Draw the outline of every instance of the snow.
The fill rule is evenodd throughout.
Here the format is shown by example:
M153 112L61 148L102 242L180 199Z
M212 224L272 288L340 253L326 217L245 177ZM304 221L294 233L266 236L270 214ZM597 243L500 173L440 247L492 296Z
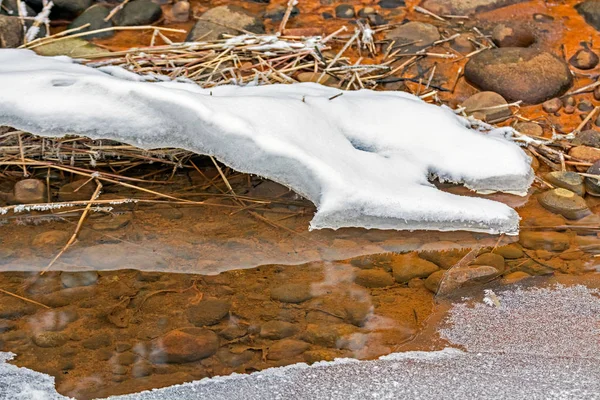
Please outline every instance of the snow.
M310 83L287 85L248 86L223 86L207 89L189 83L173 82L150 83L124 70L117 73L112 67L106 72L77 64L66 57L43 58L27 50L2 49L0 55L0 124L46 136L58 136L75 133L97 139L112 139L145 148L175 147L213 156L237 171L257 174L288 186L317 205L318 210L311 223L311 229L353 227L392 229L466 230L493 233L517 234L519 217L511 207L487 199L459 196L439 191L428 181L429 177L460 183L476 191L500 191L525 194L533 178L528 158L518 146L506 139L507 129L497 129L485 134L468 128L469 122L448 109L428 104L416 97L403 92L345 91Z
M359 361L347 359L316 363L311 366L300 364L266 370L246 375L238 374L222 377L208 378L165 388L108 398L112 400L161 400L182 399L241 400L318 399L348 400L379 399L548 399L596 399L600 390L600 344L598 340L600 316L599 291L579 286L566 287L558 285L549 288L511 289L496 293L500 305L492 307L470 300L454 305L442 334L453 345L462 345L465 350L449 347L439 351L417 351L392 354L373 361ZM2 358L12 357L10 353L0 353L0 398L13 398L26 389L28 393L48 393L40 399L61 399L54 390L51 377L23 368L18 368L2 362Z

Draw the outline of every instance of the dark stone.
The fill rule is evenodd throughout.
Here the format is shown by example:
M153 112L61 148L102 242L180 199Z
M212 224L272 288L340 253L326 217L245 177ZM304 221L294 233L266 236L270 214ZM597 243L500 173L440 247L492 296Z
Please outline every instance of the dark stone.
M134 0L125 5L123 9L116 13L113 18L115 25L124 26L133 26L148 25L160 19L162 15L162 10L159 5L149 0Z
M593 178L589 177L585 177L585 184L587 193L593 196L600 196L600 179ZM600 161L596 161L587 171L588 174L600 176Z
M571 142L575 145L582 146L580 145L591 147L600 148L600 132L595 130L590 129L579 133L576 136Z
M588 48L580 49L569 59L569 63L576 68L583 70L587 70L592 69L597 66L600 60L597 54Z
M406 5L404 0L380 0L378 4L381 8L386 9L392 9L400 7L405 7Z
M355 11L352 5L346 4L339 4L335 9L335 16L338 18L346 19L350 19L355 17Z
M278 22L282 21L286 11L287 7L277 7L277 8L270 10L268 10L265 14L265 18L267 19L271 19L273 23L274 22ZM300 11L296 6L294 6L291 11L289 19L290 18L291 19L299 15Z
M323 18L327 20L333 18L333 15L331 13L327 12L323 12L322 15Z
M72 29L80 27L89 23L90 26L77 32L82 33L101 29L113 27L112 19L106 22L104 20L110 12L110 8L103 4L97 4L88 8L69 25L67 29ZM113 30L104 32L96 33L84 36L85 39L90 39L95 38L99 39L112 37L114 34Z
M14 48L18 47L23 44L23 30L21 22L19 18L15 17L11 17L0 15L0 48Z
M226 301L214 298L208 298L195 305L189 307L186 311L188 319L191 323L197 326L207 326L216 324L229 314L231 304Z
M572 84L572 76L567 65L560 59L552 54L529 48L507 48L488 49L472 57L466 65L465 70L465 76L468 81L482 90L488 90L496 92L503 96L507 101L515 101L522 100L528 104L538 104L564 93Z
M586 22L600 32L600 0L587 0L577 5L576 4L575 8L579 14L583 16Z

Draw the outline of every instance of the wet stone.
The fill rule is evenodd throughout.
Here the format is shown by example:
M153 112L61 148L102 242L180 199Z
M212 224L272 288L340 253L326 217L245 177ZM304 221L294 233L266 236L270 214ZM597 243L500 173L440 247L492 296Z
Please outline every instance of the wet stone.
M579 14L583 16L586 22L600 32L600 1L596 0L587 0L583 2L576 5L575 8Z
M197 326L204 326L215 325L228 315L231 305L228 301L214 298L209 298L200 302L199 304L190 306L186 311L186 315L191 323Z
M8 332L15 329L16 328L16 324L14 322L7 320L0 320L0 333L3 333Z
M571 143L575 145L582 145L591 147L600 148L600 132L592 129L586 130L578 133Z
M591 214L591 212L587 204L583 198L569 190L561 188L545 191L537 197L538 202L545 208L554 213L558 213L571 220L577 220Z
M271 299L279 301L286 303L299 303L303 302L312 298L311 291L309 286L304 284L284 284L277 287L271 289Z
M393 275L396 282L403 283L407 282L414 278L426 278L433 273L437 271L439 267L433 263L425 260L413 254L409 255L403 255L395 257L393 263Z
M567 234L558 232L545 232L525 231L521 231L519 237L519 243L525 248L534 250L541 249L552 251L563 251L570 247L570 239Z
M274 320L265 323L261 326L260 335L263 338L274 340L282 339L291 336L295 335L300 330L297 326L291 323L283 321L278 321Z
M285 339L280 341L279 341L269 347L267 355L267 359L277 361L292 358L300 355L310 348L310 345L307 343L302 341L290 339Z
M183 0L182 1L178 1L173 5L171 9L171 14L174 21L181 22L185 22L189 20L190 12L190 2Z
M543 110L548 113L553 114L558 112L563 106L563 102L558 98L554 98L544 102L542 105Z
M438 29L433 25L421 22L411 21L387 32L385 37L389 42L394 41L393 49L400 48L402 52L413 52L425 48L441 38Z
M482 90L495 91L509 101L523 100L526 104L537 104L562 94L572 85L572 76L568 67L562 60L554 55L531 48L523 48L508 47L485 50L471 57L465 67L465 76L468 81Z
M128 369L126 366L120 365L117 364L112 367L112 371L111 372L116 375L125 375L128 373Z
M21 21L18 17L12 17L0 15L0 48L16 48L23 44L23 29Z
M523 257L524 253L521 247L517 244L512 243L508 245L499 247L494 250L494 253L501 255L504 259L517 259Z
M115 24L121 26L132 26L149 25L158 20L162 15L162 10L159 5L149 0L135 0L126 4L121 11L116 14L113 18Z
M96 189L96 185L93 181L89 181L89 179L80 179L66 184L62 186L59 190L58 195L60 201L82 201L89 200L92 196Z
M505 268L505 262L504 257L499 254L491 253L484 253L475 258L475 260L470 264L475 265L487 265L496 268L499 272L503 272Z
M461 53L466 54L467 54L473 51L475 47L474 47L473 43L469 40L469 36L464 34L462 34L453 40L451 46L453 49Z
M92 224L92 229L99 231L115 231L120 229L126 226L130 223L131 219L131 214L119 214L117 215L111 215L94 220Z
M595 148L587 146L577 146L569 149L569 155L575 158L584 162L588 162L593 163L600 160L600 149Z
M112 338L107 334L98 334L83 340L82 344L84 348L92 350L96 350L102 348L107 347L112 345Z
M124 365L127 366L131 365L136 361L137 357L133 352L128 351L118 354L115 358L115 362L120 365Z
M421 3L422 7L439 15L467 15L478 12L490 11L513 4L522 2L527 0L472 0L468 1L462 0L425 0Z
M185 41L206 40L213 40L220 39L224 34L237 35L245 31L261 34L265 32L265 28L263 22L247 11L240 7L232 5L225 5L212 8L202 14L188 35Z
M335 15L337 18L348 19L354 18L355 14L355 10L354 10L353 6L346 4L339 4L335 9Z
M383 9L393 9L401 7L405 7L406 5L404 0L379 0L378 5Z
M15 204L25 204L42 203L46 202L46 185L41 181L37 179L25 179L16 183L13 190Z
M593 196L600 196L600 179L589 177L585 177L585 185L587 193ZM596 161L587 171L587 173L596 176L600 176L600 161Z
M438 270L430 275L425 281L424 284L425 288L434 293L437 293L438 289L446 271L444 270Z
M518 122L515 126L514 128L519 132L529 136L542 136L543 134L543 129L539 124L531 122Z
M153 373L154 368L152 364L147 361L143 360L140 360L133 365L131 372L133 377L135 378L139 378L149 376Z
M71 288L85 286L90 286L96 284L98 277L98 273L95 271L69 272L63 271L60 276L61 284L66 288Z
M116 343L115 348L116 351L120 353L124 352L130 349L131 349L132 345L130 343L124 342L118 342L120 343Z
M577 105L577 109L582 112L588 112L594 109L594 105L588 100L582 99Z
M320 361L332 361L336 358L341 358L342 356L339 350L325 349L319 349L317 350L312 350L304 352L304 360L309 364L311 364Z
M390 286L394 284L394 278L388 273L382 270L374 269L368 270L360 270L356 273L355 278L355 283L361 286L368 288L378 288Z
M489 123L501 121L511 116L512 114L505 99L497 93L489 91L484 91L475 94L466 99L461 106L465 108L464 112L468 115L472 115L474 118L482 120Z
M346 324L329 324L325 325L317 324L308 324L305 331L302 335L302 339L307 342L325 347L338 348L342 348L344 344L344 340L359 330L355 326Z
M281 6L277 6L272 9L268 9L265 15L265 19L269 19L273 22L278 22L282 21L288 7ZM300 10L295 6L293 6L289 18L292 19L300 14Z
M37 329L47 331L60 331L66 328L71 323L75 321L79 318L77 311L72 309L68 310L47 310L37 314L29 321L35 325Z
M438 289L438 294L448 294L460 288L471 285L485 282L490 280L497 276L499 272L495 267L487 265L483 266L473 265L474 266L455 267L447 271Z
M571 191L580 196L582 196L585 194L584 181L582 177L578 174L574 172L566 171L554 171L548 173L544 175L544 179L553 186L566 189Z
M246 350L239 353L234 353L225 348L221 348L217 353L217 357L221 363L229 367L234 368L249 362L254 358L254 352L250 350Z
M91 25L78 31L78 33L81 33L98 30L112 27L112 20L104 21L104 19L110 14L110 8L103 4L97 4L88 8L71 23L68 27L68 29L73 29L78 28L87 24ZM114 32L109 30L109 31L100 32L86 35L86 39L103 38L108 38L113 36ZM90 198L91 194L90 195L86 200Z
M153 349L149 359L154 363L184 363L196 361L209 357L215 354L219 347L219 340L217 335L210 330L197 328L184 328L184 329L172 331L157 339L153 343Z
M231 340L239 338L245 336L248 332L248 330L244 327L239 326L235 326L231 325L233 326L229 326L218 333L226 340Z
M504 277L502 281L506 284L510 284L515 283L524 279L525 279L532 276L531 275L525 272L521 271L516 271L504 276Z
M39 347L46 348L50 348L59 347L65 344L69 340L66 334L58 332L41 332L36 334L32 337L32 341Z
M492 35L492 41L499 47L527 47L531 45L535 42L535 37L532 31L528 27L523 24L515 23L500 23L493 28Z

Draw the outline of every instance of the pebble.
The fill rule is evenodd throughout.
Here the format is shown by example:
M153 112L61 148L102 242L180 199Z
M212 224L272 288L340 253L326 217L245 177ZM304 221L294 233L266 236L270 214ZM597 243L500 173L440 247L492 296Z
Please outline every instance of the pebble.
M32 314L37 311L37 307L30 303L12 296L9 296L5 294L0 294L0 305L1 303L0 312L0 318L5 319L17 319L23 316Z
M482 90L487 90L497 92L509 101L523 100L526 104L538 104L562 94L572 85L573 78L567 65L559 58L552 54L531 48L522 48L509 47L484 50L470 58L465 67L465 76L468 81Z
M15 204L25 204L42 203L46 202L46 185L41 181L37 179L25 179L16 183L13 190Z
M196 305L190 306L186 311L187 318L191 323L197 326L206 326L215 325L228 315L231 307L231 304L227 301L214 298L206 298Z
M346 324L329 324L325 325L317 324L308 324L305 331L302 336L302 339L307 342L324 347L339 348L343 347L343 341L358 331L355 326Z
M485 122L491 123L501 121L511 116L512 114L508 106L501 108L494 108L508 104L504 98L497 93L489 91L484 91L475 94L466 99L461 106L465 108L465 113ZM485 109L495 107L492 109Z
M535 37L532 31L528 27L523 24L515 23L500 23L493 28L492 35L492 41L499 47L527 47L531 45L535 42Z
M526 135L535 136L542 136L543 134L543 129L539 124L532 122L519 122L515 124L514 128L519 132Z
M64 288L71 288L83 286L90 286L96 284L98 277L98 273L95 271L70 272L62 271L60 277L61 282Z
M495 267L487 265L483 266L475 265L473 266L461 266L452 268L447 271L442 282L437 291L438 294L448 294L462 287L485 282L497 276L500 272Z
M583 2L576 5L575 8L578 13L583 16L586 22L600 32L600 3L596 0L587 0Z
M221 363L229 367L234 368L249 362L254 358L255 352L249 350L245 350L240 353L236 353L232 352L225 348L221 348L217 353L217 357Z
M405 7L406 5L404 0L380 0L378 3L379 6L384 9L393 9L401 7Z
M518 259L524 256L524 253L520 245L515 243L499 247L494 250L494 253L501 255L504 259Z
M173 5L171 9L171 14L174 21L181 22L185 22L189 20L190 14L190 3L184 0L180 0Z
M50 230L36 235L31 242L34 247L40 247L61 245L65 245L71 236L72 234L66 231L56 230Z
M425 0L421 3L421 7L433 12L438 15L468 15L473 13L493 10L513 4L525 1L525 0L455 0Z
M113 342L111 336L105 333L100 333L102 334L97 334L86 339L82 341L82 346L87 349L94 350L111 346Z
M271 299L279 301L286 303L299 303L303 302L312 298L311 291L309 286L304 284L295 284L291 283L289 284L285 284L271 289Z
M64 333L56 332L41 332L33 335L32 340L38 347L46 348L50 348L59 347L63 345L68 341L68 337Z
M563 102L558 98L552 98L552 99L545 101L542 105L543 110L548 113L550 114L554 114L558 112L563 106Z
M21 21L18 17L12 17L0 15L0 48L16 48L23 44L23 29Z
M453 249L449 246L453 246L457 245L453 242L438 242L442 248L447 247L451 250L439 251L433 251L429 249L429 246L425 245L421 247L422 251L419 252L419 257L435 264L439 267L443 269L448 269L452 267L459 261L467 254L468 250L460 249Z
M273 340L283 339L284 338L295 335L300 330L297 326L289 322L273 320L265 323L261 327L260 333L260 337Z
M209 357L215 354L219 347L219 340L217 335L210 330L198 328L183 328L183 329L171 331L152 342L153 348L150 357L150 361L155 364L168 363L184 363L196 361Z
M121 11L114 15L112 19L116 25L123 26L136 26L149 25L159 20L162 16L162 11L161 6L149 0L134 0L126 4Z
M130 214L119 214L113 215L104 216L95 220L91 225L92 229L99 231L115 231L125 227L130 223L132 218Z
M577 146L570 149L568 154L572 157L584 162L593 163L600 160L600 149L587 146ZM585 167L581 168L585 170Z
M285 14L288 8L280 5L272 9L268 9L264 17L271 20L273 22L278 22L282 21ZM290 14L289 18L291 19L295 17L300 14L300 10L294 5Z
M387 32L385 37L389 42L394 41L393 49L400 48L402 52L406 52L410 53L425 48L441 38L438 29L433 25L426 23L414 21L411 21L393 29Z
M582 177L577 173L569 171L553 171L544 175L544 180L556 187L567 189L571 191L580 196L582 196L585 194L584 181Z
M245 327L241 326L231 325L219 332L220 335L227 340L231 340L239 338L245 336L248 332L248 331Z
M495 268L500 272L504 272L505 266L505 260L503 256L499 254L495 253L484 253L475 258L475 260L470 264L475 265L486 265L491 266Z
M346 19L350 19L355 17L355 11L352 5L346 4L339 4L335 9L335 16L338 18Z
M144 360L138 360L140 361L136 362L132 368L132 376L135 378L140 378L144 377L149 376L153 373L154 369L153 365L149 362Z
M570 239L568 234L557 232L540 232L524 230L520 232L519 239L519 243L525 248L534 250L541 249L551 251L563 251L570 247Z
M585 177L585 185L587 193L593 196L600 196L600 179L593 178L589 177ZM592 166L590 166L586 173L590 174L600 176L600 161L596 161Z
M574 55L569 58L569 63L576 68L586 70L594 68L598 64L599 58L598 60L598 55L591 50L586 48L587 49L579 49Z
M385 271L377 269L371 269L367 270L360 270L356 273L354 282L359 285L368 288L377 288L386 287L390 286L394 284L394 278L390 274Z
M577 109L582 112L588 112L594 109L594 105L588 100L583 99L583 100L580 101L577 106ZM584 117L583 114L582 117Z
M117 364L127 366L132 365L136 361L137 357L133 352L127 351L117 355L114 359Z
M206 40L207 41L220 39L223 34L238 35L244 31L260 34L265 33L265 28L262 21L241 7L233 5L225 5L216 7L210 9L200 16L198 20L187 36L186 41Z
M68 29L74 29L90 23L90 26L77 31L79 33L89 32L89 31L109 28L113 26L112 20L105 22L104 20L110 12L110 6L103 4L95 4L87 9L72 22L68 27ZM109 30L109 31L100 32L86 35L86 39L100 39L112 37L114 35L114 31Z
M431 262L423 259L413 254L412 254L395 257L393 261L393 275L396 282L403 283L407 282L415 278L426 278L433 273L439 270L438 266Z
M289 339L286 339L279 341L269 347L267 354L267 359L275 361L283 360L292 358L300 355L310 348L310 345L305 342L297 340Z
M437 293L440 283L443 278L446 271L444 270L438 270L430 275L425 281L424 284L425 288L434 293Z
M600 132L592 129L588 129L577 134L575 138L571 142L572 144L577 145L582 145L591 147L600 148Z

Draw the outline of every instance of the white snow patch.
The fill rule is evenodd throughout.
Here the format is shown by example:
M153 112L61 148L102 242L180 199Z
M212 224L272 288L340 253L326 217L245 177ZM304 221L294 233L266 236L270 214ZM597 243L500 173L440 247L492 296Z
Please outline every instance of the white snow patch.
M225 86L207 89L187 83L136 81L129 72L109 69L107 73L75 63L67 57L41 57L28 50L2 49L0 54L0 124L47 136L75 133L95 139L114 139L144 148L176 147L214 156L237 171L257 174L288 186L317 205L318 210L311 223L312 229L351 227L394 229L464 230L515 234L518 230L518 214L508 206L491 200L453 195L439 191L428 180L429 176L460 183L476 191L526 192L533 178L528 158L518 146L502 137L505 130L492 131L486 134L469 129L470 123L447 109L428 104L416 97L403 92L345 91L310 83L243 87Z

